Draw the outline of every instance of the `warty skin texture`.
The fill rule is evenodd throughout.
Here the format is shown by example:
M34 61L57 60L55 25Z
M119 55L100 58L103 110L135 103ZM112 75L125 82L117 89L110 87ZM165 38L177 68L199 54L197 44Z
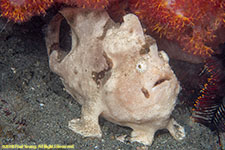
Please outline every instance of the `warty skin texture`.
M72 119L69 123L69 128L75 132L87 137L101 137L102 135L98 121L100 115L110 121L123 126L127 126L133 129L130 140L140 142L146 145L151 145L153 141L154 135L157 130L166 128L175 139L180 140L185 137L184 128L177 123L171 116L171 113L174 108L177 97L180 90L180 86L176 77L168 63L169 59L167 55L163 50L159 52L155 40L151 37L144 34L142 27L138 19L135 15L131 14L124 16L124 21L121 25L113 22L105 11L91 11L83 9L71 8L65 8L53 18L49 25L46 40L46 44L48 51L50 69L60 76L67 92L71 94L82 106L81 118ZM59 46L59 29L62 18L66 19L71 28L72 35L72 48L68 54L64 53Z

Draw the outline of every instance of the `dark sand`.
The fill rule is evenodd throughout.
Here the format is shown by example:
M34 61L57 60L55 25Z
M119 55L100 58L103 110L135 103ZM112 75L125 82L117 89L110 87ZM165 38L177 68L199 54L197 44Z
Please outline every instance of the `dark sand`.
M0 145L24 144L29 145L49 144L74 145L75 149L90 150L88 149L123 150L134 149L169 150L215 150L219 149L217 135L201 124L195 123L190 120L190 109L179 102L173 114L176 119L186 130L186 138L181 141L176 141L165 129L156 133L154 142L152 146L147 146L137 143L130 143L127 139L124 143L115 139L125 134L130 135L131 129L114 124L101 118L100 123L103 134L103 139L91 138L84 138L68 129L68 122L72 119L80 116L80 110L81 106L68 94L63 90L63 86L58 76L51 72L48 66L48 59L45 45L43 29L48 21L45 21L41 18L36 17L29 22L22 25L10 24L5 25L6 21L0 18L0 30L2 30L0 34ZM171 64L176 68L176 61ZM184 70L189 71L188 68L179 68Z

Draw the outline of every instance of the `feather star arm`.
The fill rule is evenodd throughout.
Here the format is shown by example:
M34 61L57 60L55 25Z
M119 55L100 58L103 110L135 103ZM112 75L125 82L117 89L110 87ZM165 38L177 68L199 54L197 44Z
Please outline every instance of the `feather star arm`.
M45 14L46 12L45 10L49 8L54 2L53 0L1 0L0 3L1 16L4 17L8 18L8 19L18 23L28 21L32 16L36 15Z

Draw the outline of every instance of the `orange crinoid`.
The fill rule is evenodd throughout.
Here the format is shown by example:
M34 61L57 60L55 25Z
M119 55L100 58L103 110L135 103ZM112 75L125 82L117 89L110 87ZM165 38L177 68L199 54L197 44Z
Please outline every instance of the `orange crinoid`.
M179 42L182 47L184 47L184 50L193 54L203 56L209 56L214 52L211 48L206 45L207 42L211 42L215 37L214 32L219 28L225 23L225 0L141 0L130 0L130 8L147 26L151 31L156 31L162 36L164 36L168 39L175 40Z

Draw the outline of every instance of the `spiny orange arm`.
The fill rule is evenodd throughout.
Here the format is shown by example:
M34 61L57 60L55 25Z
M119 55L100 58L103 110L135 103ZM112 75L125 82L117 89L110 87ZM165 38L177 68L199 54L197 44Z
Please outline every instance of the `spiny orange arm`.
M1 0L0 3L1 16L4 17L9 18L7 19L12 20L15 22L24 22L28 20L33 16L36 15L45 14L46 12L45 10L47 9L54 3L53 0Z

